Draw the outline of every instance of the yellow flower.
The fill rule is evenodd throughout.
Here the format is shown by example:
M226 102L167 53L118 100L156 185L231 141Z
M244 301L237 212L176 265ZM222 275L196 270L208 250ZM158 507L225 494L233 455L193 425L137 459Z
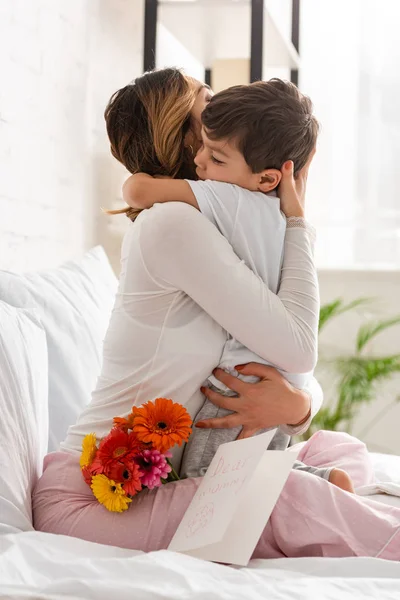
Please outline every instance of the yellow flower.
M127 510L129 504L132 500L126 495L124 490L121 485L108 478L102 474L93 476L92 481L91 488L96 499L110 511L113 512L122 512Z
M93 432L84 437L82 444L82 453L80 459L80 467L83 468L91 465L95 457L97 451L96 442L96 436Z

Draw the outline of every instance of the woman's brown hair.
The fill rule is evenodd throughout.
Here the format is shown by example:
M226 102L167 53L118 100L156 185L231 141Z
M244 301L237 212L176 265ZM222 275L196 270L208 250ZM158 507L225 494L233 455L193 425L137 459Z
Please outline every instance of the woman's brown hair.
M175 178L196 178L192 152L185 144L185 138L191 127L191 111L195 102L200 84L177 69L167 68L146 73L113 94L105 110L106 126L113 156L125 166L130 173L143 172L153 176L167 176ZM129 208L113 211L107 211L108 215L125 213L133 221L141 210Z

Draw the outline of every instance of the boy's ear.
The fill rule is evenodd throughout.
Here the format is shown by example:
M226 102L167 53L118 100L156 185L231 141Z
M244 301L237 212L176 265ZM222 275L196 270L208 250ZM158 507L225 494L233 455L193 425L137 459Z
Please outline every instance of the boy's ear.
M279 184L281 180L282 174L280 170L276 169L266 169L259 174L260 180L259 178L258 188L260 192L266 193L276 188Z

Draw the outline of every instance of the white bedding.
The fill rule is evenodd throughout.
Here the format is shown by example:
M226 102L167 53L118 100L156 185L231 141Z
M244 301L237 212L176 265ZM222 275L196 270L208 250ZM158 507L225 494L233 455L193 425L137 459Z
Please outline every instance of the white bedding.
M390 599L397 600L400 596L400 564L376 559L287 559L251 562L249 568L236 569L165 551L146 554L93 544L76 539L35 532L8 535L1 539L0 575L1 587L0 597L21 600L26 598L57 599L115 600L168 599L240 600L247 599L309 600L313 598L343 600Z
M206 562L186 556L166 551L147 554L94 544L77 539L35 532L26 532L0 537L0 598L15 599L67 600L71 599L100 600L151 600L179 600L183 599L226 600L244 599L293 600L333 599L338 600L398 600L400 596L400 562L391 562L378 559L355 558L337 559L316 558L251 561L248 568L238 569ZM400 481L400 457L373 456L378 480Z

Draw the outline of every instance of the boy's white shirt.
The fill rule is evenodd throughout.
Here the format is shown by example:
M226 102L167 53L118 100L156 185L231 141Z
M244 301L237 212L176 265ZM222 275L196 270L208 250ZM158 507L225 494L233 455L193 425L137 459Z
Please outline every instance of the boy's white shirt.
M200 210L205 217L216 226L221 233L229 242L237 255L255 274L259 276L275 295L279 288L286 230L286 218L280 210L280 200L273 191L268 195L261 192L254 192L229 183L208 180L204 181L191 181L187 180L197 201ZM219 367L236 375L234 365L256 362L274 365L265 361L229 335L222 354ZM312 374L297 374L280 371L291 384L300 389L304 388ZM228 390L225 386L212 375L208 380L219 389Z

